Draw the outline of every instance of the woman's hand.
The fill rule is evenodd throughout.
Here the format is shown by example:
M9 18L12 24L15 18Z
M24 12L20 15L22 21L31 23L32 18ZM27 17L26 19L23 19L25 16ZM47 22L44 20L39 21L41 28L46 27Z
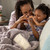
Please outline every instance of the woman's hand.
M22 16L17 20L23 21L27 20L27 15L24 15Z
M27 20L27 16L25 15L21 16L15 23L19 22L17 23L23 23L24 22L28 23Z

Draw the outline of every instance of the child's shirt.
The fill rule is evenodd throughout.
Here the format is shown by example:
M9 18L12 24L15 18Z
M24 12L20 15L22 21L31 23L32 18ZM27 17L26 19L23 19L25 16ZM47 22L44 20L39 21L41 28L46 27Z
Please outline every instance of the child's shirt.
M39 37L41 33L44 26L38 26L34 25L34 26L36 30L39 34ZM27 28L27 31L32 31L32 30L29 24L28 24L26 28ZM33 32L31 35L32 39L36 40L33 34ZM42 22L41 20L41 23L46 21L47 20L43 20Z

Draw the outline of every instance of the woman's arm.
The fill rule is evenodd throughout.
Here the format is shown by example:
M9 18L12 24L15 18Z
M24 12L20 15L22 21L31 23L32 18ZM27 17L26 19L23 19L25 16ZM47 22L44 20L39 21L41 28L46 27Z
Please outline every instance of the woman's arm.
M11 29L16 28L21 21L18 21L18 20L9 28Z
M27 20L27 16L26 18L24 14L23 16L20 17L13 25L10 29L15 28L17 27L20 22L21 24L20 28L21 26L23 29L24 25L24 24L22 23L27 22L23 20Z

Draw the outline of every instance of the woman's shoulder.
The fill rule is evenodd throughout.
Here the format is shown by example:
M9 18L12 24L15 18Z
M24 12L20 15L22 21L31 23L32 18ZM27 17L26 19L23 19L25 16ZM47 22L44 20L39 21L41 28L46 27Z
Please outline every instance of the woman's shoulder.
M10 21L15 21L16 19L15 11L13 11L11 12Z
M15 11L12 11L11 13L11 17L16 18L16 16Z
M15 14L15 11L13 11L12 10L11 15Z

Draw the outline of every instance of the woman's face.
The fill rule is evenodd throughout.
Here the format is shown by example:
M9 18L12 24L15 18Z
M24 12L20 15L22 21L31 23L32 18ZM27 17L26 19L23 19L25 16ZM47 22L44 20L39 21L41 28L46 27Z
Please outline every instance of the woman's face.
M46 14L42 14L44 13L40 10L38 9L37 8L34 12L35 19L36 17L39 22L40 22L46 18Z
M32 8L30 4L28 4L30 3L26 4L20 7L21 9L22 14L25 15L23 14L30 15L32 14Z

